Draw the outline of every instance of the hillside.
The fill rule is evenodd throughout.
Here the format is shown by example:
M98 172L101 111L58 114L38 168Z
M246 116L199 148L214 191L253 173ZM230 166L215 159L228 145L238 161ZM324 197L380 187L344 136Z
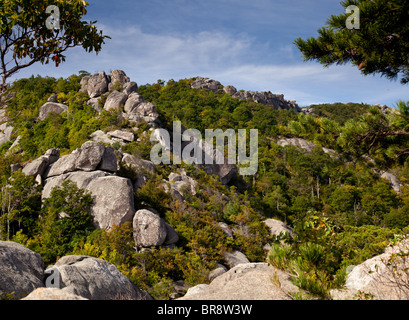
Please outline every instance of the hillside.
M83 71L66 79L37 76L16 81L2 99L0 146L1 207L0 222L0 241L16 242L40 255L45 267L55 265L62 271L67 265L98 264L107 271L111 264L137 289L129 299L174 299L184 296L188 288L213 283L228 271L244 268L243 274L256 270L265 277L270 277L266 262L278 270L290 293L274 293L273 298L308 298L332 299L331 290L340 289L346 282L352 267L383 253L388 245L404 238L409 226L409 172L404 151L409 148L409 141L403 137L381 140L358 140L361 132L353 131L365 126L369 120L384 127L394 123L397 112L384 113L380 107L356 104L313 105L314 112L305 112L293 101L287 100L281 95L240 90L211 79L200 77L139 85L120 70L112 70L108 76L104 71L94 75ZM168 142L152 139L165 129L174 138L174 122L179 120L183 129L196 129L204 138L206 129L258 130L258 159L256 175L239 175L241 165L227 163L228 145L222 152L223 162L214 164L176 163L176 140ZM163 151L172 151L170 164L154 164L151 155L152 148L159 143ZM24 289L20 293L0 281L0 292L3 298L22 298ZM208 151L205 144L203 150L213 161L218 152ZM74 290L69 292L90 299L97 297ZM238 267L239 263L248 263L251 267ZM24 250L16 244L12 250Z

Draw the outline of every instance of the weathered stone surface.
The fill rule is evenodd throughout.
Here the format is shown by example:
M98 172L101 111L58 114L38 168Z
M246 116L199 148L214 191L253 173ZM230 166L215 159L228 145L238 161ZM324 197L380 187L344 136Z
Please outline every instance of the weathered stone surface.
M42 156L25 165L22 171L25 175L35 177L38 175L42 175L49 164L49 160L46 156Z
M127 94L128 96L132 94L130 93L138 93L138 86L136 82L130 81L132 82L128 82L123 85L123 93Z
M237 91L237 90L234 86L230 85L226 85L228 86L224 86L223 91L226 93L231 94L229 95L234 95Z
M27 296L20 300L87 300L89 299L67 292L66 290L62 290L57 288L48 288L44 287L42 288L38 288L32 292Z
M102 171L95 171L89 172L79 171L75 171L47 178L42 192L42 199L50 197L51 192L54 187L59 186L66 180L71 180L77 184L78 188L85 189L89 184L92 180L109 175L109 173Z
M250 263L250 262L246 256L241 252L236 250L235 250L231 252L224 252L223 255L225 261L227 265L231 268L232 268L240 264Z
M111 110L120 110L121 106L123 107L125 104L127 100L128 96L124 93L113 90L108 96L106 101L104 105L104 109L108 111Z
M100 113L102 110L101 106L100 105L101 98L99 97L95 97L97 98L92 98L87 101L87 105L89 105L93 107L94 109Z
M87 87L88 94L90 98L94 98L99 96L107 92L108 90L108 79L104 71L101 71L100 73L92 75L88 80Z
M381 178L383 178L389 181L392 185L393 190L398 193L402 192L401 191L401 187L404 185L400 182L400 179L394 173L390 172L384 172L381 174Z
M250 100L259 103L272 106L275 109L293 110L300 113L301 110L294 100L285 100L284 95L280 94L274 94L269 91L260 92L250 91L245 91L241 90L234 93L234 94L231 96L240 100Z
M0 125L0 146L6 142L12 141L11 140L12 133L14 128L6 123L4 123Z
M51 148L47 150L44 155L48 160L49 162L49 164L55 163L59 158L60 154L60 149L55 148Z
M197 89L207 89L212 91L215 92L220 88L221 84L220 82L209 78L197 77L195 81L193 83L192 81L191 87Z
M173 173L170 174L168 178L170 183L170 190L173 195L174 191L175 191L182 197L182 201L184 198L184 192L188 192L195 196L196 193L197 181L186 175L186 172L183 170L181 170L181 174Z
M135 137L135 136L132 132L120 130L117 130L109 132L108 131L107 135L112 137L120 139L126 141L130 142L134 141Z
M304 139L298 138L282 138L277 141L277 144L283 147L290 145L294 146L298 148L306 150L307 152L311 152L314 148L319 147L319 146L314 143L308 141ZM336 157L336 151L328 148L320 147L324 152L328 154L332 157Z
M76 159L75 165L76 169L87 171L92 171L96 169L98 165L101 161L105 150L104 146L94 141L86 141L81 147L81 151L79 155Z
M288 226L283 222L275 219L268 219L264 221L263 222L269 227L270 233L271 235L275 235L278 236L281 234L287 233L291 234L293 233L293 229Z
M131 222L135 213L134 204L133 187L131 182L129 179L116 176L105 176L91 180L86 189L91 192L94 203L92 207L92 215L94 219L94 223L97 228L104 229L110 229L115 225L120 225L126 222Z
M40 255L30 250L21 244L9 241L0 241L0 295L6 293L10 293L14 292L16 298L20 298L38 288L44 286L44 263Z
M118 163L115 149L111 147L105 147L105 149L100 163L98 167L99 171L100 170L111 172L115 172L118 171Z
M218 267L210 272L208 276L209 280L212 281L217 277L220 276L228 271L227 268L222 265L218 264Z
M197 289L193 289L191 293L177 300L291 300L288 294L298 292L298 288L291 283L288 275L281 271L265 263L248 263L246 264L240 264L227 272L217 277L207 286L203 286ZM274 283L273 279L278 279L278 283Z
M53 102L57 103L58 102L57 97L58 99L58 95L56 94L52 94L47 100L47 102Z
M144 247L159 246L163 244L166 238L167 234L167 229L164 220L157 214L149 210L143 209L142 210L138 210L135 214L133 221L134 236L136 247Z
M373 295L373 299L378 300L409 300L409 275L407 271L409 267L409 239L406 239L396 245L388 247L383 254L374 257L365 261L361 264L353 268L348 275L344 289L331 291L332 299L340 299L349 300L353 299L359 292Z
M76 170L76 161L79 156L81 152L81 150L80 149L76 149L70 154L61 156L51 167L48 173L47 172L47 177L50 177L55 176L74 171Z
M117 142L121 144L123 144L123 142L121 139L113 138L109 137L108 134L105 133L101 130L97 130L90 135L90 137L93 141L105 144L112 144Z
M209 285L207 284L201 284L197 285L188 289L184 297L192 296L197 295L203 292L205 292ZM179 299L182 300L186 300L184 299Z
M71 294L74 294L92 300L152 300L148 294L137 287L112 264L104 260L86 256L65 256L57 261L54 267L58 268L61 278L61 290Z
M127 76L126 75L124 71L120 70L112 70L110 76L110 81L112 84L119 83L123 85L124 84L130 82L130 78Z
M138 105L146 101L145 100L141 95L140 96L137 92L133 92L131 93L130 93L126 102L124 106L124 112L130 113L134 111Z
M39 120L43 120L47 118L50 113L53 113L60 114L68 110L68 106L64 104L52 102L48 102L46 103L40 107L39 112L38 118Z
M150 161L139 158L139 157L124 153L122 160L123 162L134 170L138 172L148 171L149 172L155 173L156 171L154 164Z

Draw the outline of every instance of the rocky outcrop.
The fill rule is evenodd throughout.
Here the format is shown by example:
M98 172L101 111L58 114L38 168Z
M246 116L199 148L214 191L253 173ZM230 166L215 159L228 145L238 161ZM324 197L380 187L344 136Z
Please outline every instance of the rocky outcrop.
M144 209L138 210L135 214L133 221L134 236L136 247L144 247L159 246L163 244L166 238L167 232L165 221L157 214L149 210Z
M298 292L298 288L291 283L289 275L265 263L249 263L245 264L240 264L219 276L214 279L209 285L199 285L199 288L194 287L188 290L188 294L177 300L292 300L290 294Z
M269 229L271 235L275 235L277 236L288 233L288 234L292 235L294 231L293 229L288 226L283 222L275 219L268 219L263 221L267 226Z
M152 300L148 294L137 287L112 264L101 259L87 256L65 256L57 261L53 268L57 268L60 275L61 290L79 296L92 300Z
M230 252L227 251L222 254L224 259L224 260L229 267L229 268L233 268L238 265L241 264L245 264L250 263L249 259L241 252L237 250L232 250L234 251Z
M209 78L202 77L198 77L191 83L191 87L197 89L207 89L214 92L218 91L222 86L220 82Z
M135 242L137 248L147 248L156 246L167 245L171 245L177 242L179 238L177 234L172 227L163 220L157 213L150 210L144 209L136 211L133 221L134 238Z
M12 134L14 129L13 127L8 125L7 123L2 123L4 124L0 124L0 146L5 143L11 141Z
M124 105L128 98L128 96L124 93L114 90L108 96L104 105L104 109L108 111L111 110L115 110L120 111L121 109Z
M407 271L409 267L409 239L406 239L396 245L386 248L385 253L376 256L363 262L362 264L355 266L348 275L344 289L331 291L332 298L338 300L351 300L366 294L370 295L375 300L409 300L409 275Z
M21 298L37 288L44 286L44 263L40 255L30 250L21 244L9 241L0 241L0 295L14 293L14 298Z
M301 112L301 109L294 100L285 100L284 95L280 94L274 94L269 91L260 92L252 91L246 91L242 90L238 91L234 86L228 85L224 87L222 86L220 82L209 78L198 77L191 83L191 87L197 89L207 89L211 91L216 92L223 88L223 91L231 96L240 100L248 100L263 104L272 106L274 109L293 110L297 112Z
M53 113L60 114L67 111L68 110L68 106L64 104L53 102L48 102L46 103L40 107L39 112L38 118L39 120L43 120L47 118L49 114Z
M107 77L104 71L100 71L102 72L93 75L87 79L87 85L83 84L84 91L86 87L87 92L91 99L99 96L107 92L108 90L108 86L109 82Z
M79 171L67 173L46 179L42 195L43 199L49 197L53 188L60 185L66 180L70 180L76 183L79 188L87 190L91 193L93 200L93 204L91 208L91 213L93 217L95 227L102 229L109 229L116 225L120 225L126 222L131 222L135 211L134 206L133 187L130 179L115 176L107 172L98 171L87 172Z
M174 197L181 200L186 199L184 194L186 191L193 195L197 194L196 193L197 181L188 176L183 169L180 174L175 173L171 173L168 178L170 184L165 184L165 191L169 193Z
M142 173L147 172L155 173L156 171L154 164L150 161L149 160L145 160L137 156L132 155L125 153L124 153L121 161L131 168L136 172Z
M330 155L330 156L334 158L338 156L335 150L330 149L323 147L321 147L316 144L301 138L282 138L276 141L277 144L283 147L290 145L297 147L297 148L306 150L307 152L311 152L313 149L317 147L322 148L323 152Z

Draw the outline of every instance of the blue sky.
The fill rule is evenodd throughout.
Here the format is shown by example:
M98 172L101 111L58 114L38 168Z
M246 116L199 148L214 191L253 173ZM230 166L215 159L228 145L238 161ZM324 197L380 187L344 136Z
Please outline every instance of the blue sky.
M200 76L213 78L225 85L233 85L238 89L273 92L284 94L286 99L297 101L300 107L316 103L349 102L379 103L393 106L398 99L409 100L409 87L401 85L399 81L391 81L379 76L364 76L355 68L349 65L324 67L316 62L304 62L293 42L299 36L305 38L317 35L317 29L324 25L329 16L344 11L339 0L237 0L114 0L89 0L88 13L85 20L98 20L97 26L110 36L99 55L90 54L76 48L67 52L67 61L58 67L38 64L18 73L18 78L39 74L44 76L65 77L82 70L93 73L118 69L124 70L131 79L139 84L153 83L159 80L180 79Z

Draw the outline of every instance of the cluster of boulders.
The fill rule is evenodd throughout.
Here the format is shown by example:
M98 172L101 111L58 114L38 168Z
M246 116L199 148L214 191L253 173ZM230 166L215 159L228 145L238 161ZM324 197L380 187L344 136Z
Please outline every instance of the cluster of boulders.
M40 255L30 250L21 244L9 241L0 241L0 297L7 298L31 300L82 300L86 299L93 300L151 300L150 295L136 286L111 263L95 257L71 255L60 258L55 265L46 269L43 260Z
M50 149L42 156L22 166L17 164L12 167L13 171L21 169L26 175L36 177L37 182L43 184L42 199L50 197L53 188L59 186L66 180L70 180L76 183L79 188L87 190L91 193L93 200L91 211L95 227L102 229L110 229L115 225L121 225L126 222L132 222L135 228L135 244L137 248L166 245L173 245L178 239L177 234L170 225L167 225L157 212L150 210L135 210L134 201L134 191L145 184L147 172L155 172L155 167L151 162L129 154L120 152L109 146L105 146L94 141L87 141L80 147L69 154L60 156L58 149ZM135 181L117 175L121 162L132 168L136 173ZM115 136L123 136L116 131Z
M191 88L202 89L207 89L216 92L220 90L230 95L234 98L241 100L248 100L263 104L272 106L275 109L289 110L293 110L297 112L301 112L301 109L294 100L285 100L284 95L280 94L274 94L269 91L260 92L252 91L246 91L242 90L238 91L234 86L230 85L224 86L218 81L209 78L203 77L197 77L191 84Z
M138 87L136 83L130 80L122 70L113 70L109 76L103 71L93 75L83 77L81 81L81 91L88 93L90 99L87 103L100 112L104 109L108 111L113 110L121 111L124 118L132 122L137 123L143 121L147 122L153 127L157 127L159 122L156 107L151 103L146 101L138 92ZM105 103L102 98L105 94Z

